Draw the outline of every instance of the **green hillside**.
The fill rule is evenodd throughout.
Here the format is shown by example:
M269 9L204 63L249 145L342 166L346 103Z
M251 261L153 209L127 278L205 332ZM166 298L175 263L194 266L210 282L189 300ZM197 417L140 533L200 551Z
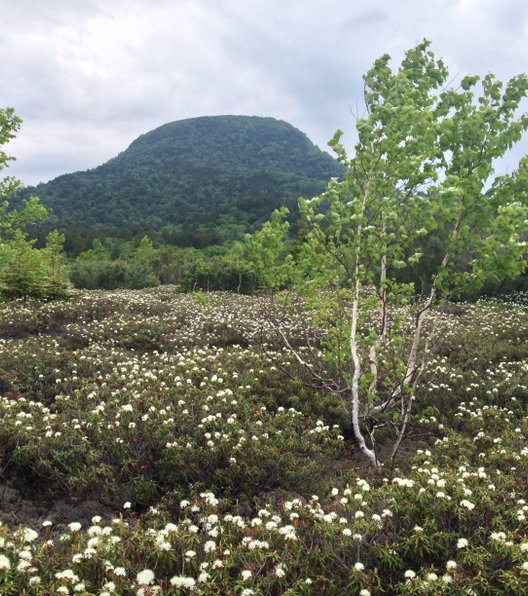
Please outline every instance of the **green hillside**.
M96 228L122 235L134 230L136 235L146 230L162 230L168 241L183 245L205 245L225 241L254 228L267 219L275 208L286 205L294 209L299 195L311 196L322 192L329 178L340 174L339 166L334 159L314 145L304 134L287 123L270 118L239 116L216 116L196 118L169 123L139 137L124 151L106 163L92 170L64 175L23 192L37 194L53 214L51 224L75 234Z

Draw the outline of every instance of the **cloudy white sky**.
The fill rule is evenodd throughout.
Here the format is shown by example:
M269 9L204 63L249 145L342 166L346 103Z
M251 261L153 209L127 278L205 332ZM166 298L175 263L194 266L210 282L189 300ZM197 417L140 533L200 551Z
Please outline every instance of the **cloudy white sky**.
M13 106L24 121L17 139L8 144L7 151L18 159L8 170L28 185L47 180L64 173L96 167L126 148L137 136L167 122L204 115L237 114L270 116L291 122L323 149L337 128L343 129L350 144L353 140L354 112L361 111L362 75L378 56L388 52L397 64L405 50L428 37L437 56L444 58L455 81L467 74L495 73L502 80L528 70L528 2L524 0L238 0L2 0L0 6L0 107ZM527 140L503 166L511 170L520 154L528 153Z

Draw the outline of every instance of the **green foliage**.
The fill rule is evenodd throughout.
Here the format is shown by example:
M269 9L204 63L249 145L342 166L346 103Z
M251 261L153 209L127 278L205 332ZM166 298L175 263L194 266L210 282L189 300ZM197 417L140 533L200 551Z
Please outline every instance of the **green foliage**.
M19 182L7 176L0 183L0 296L7 299L22 298L56 299L67 297L67 280L62 262L62 248L65 238L56 232L51 232L47 238L46 247L40 250L34 248L35 241L28 239L27 229L47 217L48 213L37 197L31 196L23 201L19 209L13 209L13 196L20 186ZM12 109L0 110L0 146L15 136L21 122ZM11 159L0 150L0 172Z
M148 287L155 287L159 285L159 279L148 263L140 260L132 260L127 263L126 272L126 283L125 287L133 289L138 289Z
M428 363L418 395L412 437L401 469L372 470L348 455L354 448L328 418L330 399L322 393L315 408L312 391L289 379L303 372L287 351L282 350L262 311L263 298L224 293L182 294L169 287L142 291L76 292L71 301L31 304L16 302L0 304L0 361L0 461L3 497L13 490L19 497L3 501L4 522L0 527L0 593L6 594L78 592L92 595L111 590L121 594L156 591L175 596L191 591L197 594L232 594L250 590L257 594L400 594L443 595L475 593L524 594L528 591L528 447L527 295L510 296L510 305L496 301L452 306L441 314L437 355ZM310 313L301 309L287 320L287 333L295 344L310 349L300 324ZM240 338L236 345L227 343L232 333Z
M70 279L75 287L89 289L108 289L127 288L134 289L148 287L154 287L159 285L159 280L148 264L140 261L114 260L87 260L79 259L70 267Z
M236 243L232 246L214 247L199 250L190 248L183 249L169 246L156 247L150 238L144 237L135 247L127 243L108 238L102 242L96 239L91 249L80 254L70 267L70 279L77 288L96 289L105 289L155 287L160 284L178 284L183 291L204 290L232 291L239 293L250 293L258 287L257 273L253 264L245 253L243 245Z
M483 79L481 93L476 94L477 77L466 77L460 90L437 91L447 80L448 72L442 61L435 61L427 41L408 52L398 72L393 73L388 66L389 55L379 59L365 77L368 117L357 121L359 139L354 157L349 159L340 141L340 130L329 144L347 169L343 182L331 181L326 192L314 199L301 201L300 210L307 232L297 254L297 263L286 273L284 260L279 258L286 232L278 213L251 242L264 242L265 250L256 251L264 260L268 275L283 279L286 274L300 288L352 285L356 255L361 254L362 266L359 273L362 282L379 286L379 261L382 254L386 259L389 279L399 280L401 271L419 264L432 238L442 243L437 252L436 270L429 273L444 296L520 275L525 270L527 251L523 236L528 226L528 159L521 160L518 170L509 175L492 178L494 162L518 141L528 125L528 116L515 117L516 111L528 88L527 76L514 77L502 92L503 85L489 75ZM263 254L267 249L279 259L275 264L271 255ZM362 238L356 233L359 225L362 230ZM440 263L447 253L447 264ZM438 229L446 234L438 238Z
M258 288L258 274L254 264L247 257L242 246L238 244L219 254L208 254L203 251L186 251L179 275L180 284L182 290L230 291L240 293L249 294Z
M283 221L289 213L286 207L274 212L270 221L265 223L260 231L253 235L247 235L245 239L248 254L251 259L260 283L274 290L279 290L291 285L295 270L295 266L289 251L288 234L290 227L288 221Z
M164 243L198 248L240 239L245 232L251 231L268 219L274 209L288 204L295 211L297 197L304 194L311 195L321 192L329 178L340 174L341 168L330 156L313 145L305 135L287 123L268 118L232 116L198 118L170 123L141 136L125 151L105 164L90 171L61 176L50 182L25 191L20 196L36 192L53 214L48 223L67 231L68 248L83 244L83 248L89 246L93 238L86 238L87 234L115 235L132 231L135 238L158 230ZM83 221L83 229L79 230L78 221Z
M34 297L41 298L44 293L46 279L45 262L44 252L34 249L33 242L27 240L25 235L21 231L17 230L12 241L3 245L3 249L0 255L0 262L2 266L0 274L0 292L3 297L8 299L28 297Z
M516 114L528 90L527 76L513 77L505 86L489 74L483 79L467 76L457 90L448 87L448 70L443 62L436 59L427 40L407 52L397 72L390 69L388 54L379 59L364 77L366 116L357 120L358 140L353 157L349 158L341 141L342 131L338 131L329 144L346 170L342 181L333 178L324 193L310 200L299 201L302 237L290 254L284 213L279 212L247 243L266 285L272 290L289 287L313 309L312 317L329 331L318 339L323 364L305 361L305 366L319 372L314 375L325 388L345 394L348 385L352 399L348 401L358 443L375 464L374 429L396 424L400 427L395 449L399 445L408 420L413 392L430 353L435 324L430 317L433 306L521 275L527 267L528 197L528 157L521 160L518 170L509 175L493 177L495 161L504 155L528 128L528 116ZM429 245L435 249L422 273L421 289L415 276ZM366 449L362 432L369 432L373 449ZM412 313L414 324L403 325L403 313ZM390 412L398 401L402 413Z
M70 279L76 288L93 289L114 289L123 288L136 289L159 286L160 280L156 270L158 252L148 237L144 237L135 248L132 243L124 242L117 242L112 238L105 239L104 245L99 239L94 239L92 249L81 253L70 268Z
M144 236L139 243L137 247L134 252L134 259L140 262L146 263L148 265L152 263L156 257L157 253L153 245L151 240L148 236Z
M1 171L15 158L7 155L1 147L14 138L21 125L21 119L15 113L13 108L0 109L0 171ZM4 221L6 217L9 204L8 205L7 198L13 195L16 191L20 189L20 182L12 177L5 177L0 182L0 222Z
M45 248L39 250L34 247L34 241L28 239L22 231L15 230L11 241L1 245L0 256L0 295L6 299L25 298L33 298L50 300L66 298L69 294L67 276L62 260L62 245L65 238L57 232L51 232Z

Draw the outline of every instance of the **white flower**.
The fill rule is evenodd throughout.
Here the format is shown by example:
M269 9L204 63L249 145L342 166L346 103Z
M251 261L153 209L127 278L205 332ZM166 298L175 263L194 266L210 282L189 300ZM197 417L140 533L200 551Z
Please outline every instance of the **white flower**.
M469 510L473 510L475 507L475 505L471 502L467 500L463 500L460 502L460 506L467 508Z
M204 545L204 552L207 553L214 551L216 548L216 544L214 541L210 540L211 541L207 541Z
M490 539L496 541L504 541L506 538L506 534L503 532L494 532L490 535Z
M33 542L38 536L38 532L30 528L25 528L22 530L23 534L23 541L27 543Z
M405 578L409 579L413 579L416 577L416 573L412 570L408 569L410 570L405 571L404 576Z
M252 572L249 570L243 570L241 574L242 575L242 579L245 581L252 577Z
M448 570L452 570L457 568L457 564L455 561L451 560L450 560L446 563L446 567Z
M409 479L403 478L405 479L399 478L394 478L392 482L397 485L400 486L409 487L413 487L414 485L414 481Z
M71 532L75 532L80 530L82 526L79 522L73 522L69 524L68 525L68 526Z
M356 562L354 566L354 568L356 571L360 571L360 572L364 570L365 568L364 564L360 562Z
M528 573L528 561L524 561L526 562L523 562L521 568L523 571L527 571Z
M460 538L457 542L457 548L459 549L467 547L469 543L468 544L468 540L464 538Z
M102 534L102 528L99 526L91 526L88 530L88 535L91 536L98 536Z
M70 569L63 570L65 571L55 573L55 577L58 579L64 579L69 580L73 582L75 581L75 582L79 581L79 577Z
M437 574L431 572L427 574L426 579L429 581L434 581L438 580L438 578Z
M123 504L123 509L130 509L131 507L131 502L128 501Z
M113 571L114 574L121 577L125 577L126 575L126 573L125 568L121 567L116 567Z
M28 569L31 565L28 561L24 560L20 560L17 566L17 570L20 571L24 571Z
M6 571L10 569L11 568L11 564L9 559L4 555L0 554L0 571Z
M148 585L154 580L155 576L154 572L153 571L149 569L145 569L137 574L137 576L136 580L138 584L143 585Z
M173 576L170 581L171 585L177 588L194 588L196 581L191 577L177 576Z
M359 594L359 596L371 596L371 592L367 589L362 589Z

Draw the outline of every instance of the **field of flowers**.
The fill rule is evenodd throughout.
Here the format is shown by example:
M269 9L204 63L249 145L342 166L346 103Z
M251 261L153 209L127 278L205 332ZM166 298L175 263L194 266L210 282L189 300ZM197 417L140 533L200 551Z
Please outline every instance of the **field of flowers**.
M413 421L396 468L369 469L355 452L348 420L337 401L303 382L302 372L263 316L262 299L225 293L179 294L172 286L140 291L78 292L69 302L0 304L0 594L136 594L207 595L528 594L528 296L519 294L504 300L457 305L440 314L442 334L416 397ZM286 322L289 339L302 346L306 316L301 312Z

